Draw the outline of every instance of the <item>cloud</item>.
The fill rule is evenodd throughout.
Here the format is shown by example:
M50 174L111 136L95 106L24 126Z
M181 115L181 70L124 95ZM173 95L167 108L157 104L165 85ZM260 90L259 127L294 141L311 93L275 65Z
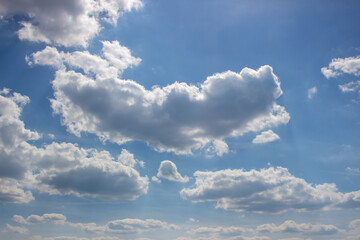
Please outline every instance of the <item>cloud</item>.
M182 238L185 239L205 239L209 240L222 239L230 240L249 239L303 239L301 238L294 238L299 235L304 235L308 237L323 235L334 235L340 233L345 233L347 232L333 225L316 224L308 223L297 223L292 220L288 220L283 223L279 225L273 224L266 224L255 226L249 227L227 226L229 227L222 226L212 227L208 227L204 226L195 228L187 232L194 237L190 238ZM290 233L293 238L281 238L281 236L289 236ZM276 238L272 238L269 236L276 236Z
M187 176L183 177L181 175L178 171L176 165L172 162L168 160L165 160L160 163L160 166L158 170L157 177L162 178L164 178L171 181L182 182L188 182L189 180L189 178Z
M215 235L219 237L219 238L223 237L238 236L243 234L244 233L249 231L250 230L240 227L200 227L195 229L190 232L191 234L210 235Z
M54 0L42 1L44 0L5 0L0 2L0 17L11 17L15 15L24 15L26 19L20 22L21 27L17 34L21 40L28 40L34 42L43 42L49 44L62 45L67 47L72 46L79 46L86 47L91 39L97 35L102 28L101 23L106 22L116 24L118 17L124 13L143 6L142 0L78 0L80 1L64 0L60 1Z
M23 189L23 185L16 180L12 179L4 178L0 178L0 187L1 185L0 192L0 202L21 203L27 203L33 200L34 200L34 198L31 192Z
M290 117L283 107L276 104L276 100L282 93L278 79L270 66L263 66L257 70L245 68L239 73L229 71L215 74L197 86L176 82L164 87L154 86L151 91L131 80L123 80L118 78L126 67L135 65L139 62L129 54L117 53L120 46L116 41L111 43L103 42L102 56L93 55L86 51L82 52L65 53L49 47L33 54L27 58L29 64L49 65L58 69L52 82L55 97L51 101L53 111L62 116L62 124L66 126L68 131L78 136L83 132L93 133L104 141L109 141L121 144L131 141L142 141L158 151L174 152L178 154L191 154L193 150L197 150L206 147L212 149L220 156L229 150L223 138L240 136L248 132L255 132L289 122Z
M24 235L29 233L28 229L26 228L15 226L9 225L11 224L6 224L6 230L9 230L16 233L23 234L24 234Z
M39 148L27 142L31 140L37 140L41 136L37 133L24 128L24 124L20 119L22 108L29 101L28 97L15 93L11 94L7 91L2 91L0 98L0 162L1 166L0 175L0 202L27 203L35 198L29 190L36 190L43 193L56 194L73 194L80 197L85 196L104 199L123 199L132 200L147 193L149 181L147 176L141 177L138 171L133 168L135 164L144 165L135 160L132 154L125 150L118 156L118 162L108 152L82 148L70 143L52 143Z
M66 218L63 214L53 213L48 213L46 214L41 215L43 216L37 215L31 215L26 218L26 219L19 215L15 215L13 216L13 220L18 223L25 224L42 224L46 223L61 224L65 224L66 220Z
M304 223L296 223L296 222L292 220L288 220L283 223L279 225L271 224L266 224L258 226L256 229L259 232L265 233L268 232L274 233L278 232L283 233L298 233L310 235L329 235L338 233L342 231L340 229L333 225L316 224Z
M324 67L320 69L323 74L327 79L339 76L345 74L349 74L357 76L360 76L360 56L355 56L357 57L339 58L335 58L331 60L331 62L328 67Z
M311 87L313 88L308 89L308 96L307 94L308 99L312 99L315 95L317 92L317 88L315 87Z
M314 186L303 179L291 175L286 168L279 167L275 168L271 167L267 169L245 171L241 169L230 170L230 169L213 172L205 172L197 171L193 174L196 177L195 188L183 188L180 193L182 198L194 202L198 202L213 201L217 203L216 208L241 212L264 212L277 213L292 210L303 211L322 210L340 208L360 208L360 191L346 193L342 193L338 191L335 184L320 184Z
M265 131L255 137L252 142L256 144L261 144L269 142L272 142L280 139L280 137L275 133L271 130L267 130L269 131Z
M344 93L353 92L357 91L359 89L360 85L360 80L356 81L352 81L348 83L341 85L339 85L340 90Z
M151 180L154 182L159 183L161 183L161 180L155 176L152 176Z
M71 227L80 229L85 232L92 233L102 234L107 233L122 233L126 234L135 233L139 233L158 230L171 230L178 229L178 226L162 221L154 219L129 219L131 218L119 219L110 221L104 225L98 225L95 223L75 223L66 221L66 217L64 215L55 213L49 213L41 215L31 215L26 218L19 215L14 215L13 218L14 221L21 224L43 224L48 223L58 225L66 225Z

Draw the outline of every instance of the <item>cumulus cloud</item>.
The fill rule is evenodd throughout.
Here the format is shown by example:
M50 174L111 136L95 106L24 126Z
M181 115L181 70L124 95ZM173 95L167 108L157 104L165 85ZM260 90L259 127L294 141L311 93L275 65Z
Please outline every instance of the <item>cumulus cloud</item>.
M135 140L145 142L150 146L159 151L174 152L178 154L190 154L194 150L210 147L216 154L220 156L228 151L228 147L223 139L227 137L237 137L249 132L257 132L267 128L287 123L290 117L283 107L276 104L276 100L282 93L279 80L270 66L264 66L256 70L245 68L239 73L229 71L215 74L197 86L176 82L164 87L154 86L151 91L131 80L123 80L118 78L126 67L138 64L139 60L120 50L118 42L103 42L102 56L93 55L86 51L82 52L65 53L49 47L33 54L28 59L29 64L49 65L58 69L53 80L54 97L51 101L53 111L62 116L62 124L66 126L68 131L78 136L83 132L93 133L105 141L110 141L120 144Z
M255 137L252 142L256 144L260 144L270 142L272 142L280 139L280 137L275 133L271 130L266 130L268 131L265 131Z
M339 58L333 58L328 67L324 67L320 69L323 74L327 79L339 76L345 74L349 74L357 76L360 76L360 56L355 56L357 57Z
M110 221L104 225L98 225L95 223L75 223L67 221L65 216L61 214L53 213L47 213L49 214L37 215L31 215L26 218L19 215L14 215L13 218L14 221L21 224L43 224L47 223L59 225L66 225L74 228L78 228L85 232L92 233L102 234L107 233L138 233L159 230L173 230L178 228L178 226L162 221L154 219L129 219L131 218L119 219Z
M171 181L182 182L188 182L189 180L190 179L186 176L182 177L180 173L178 171L176 165L172 162L168 160L164 160L166 161L162 161L158 170L157 177L162 178L164 178Z
M347 193L342 193L338 191L335 184L326 184L313 185L300 178L291 175L286 168L279 167L275 168L271 167L267 169L245 171L241 169L230 170L230 169L213 172L204 172L198 171L194 173L196 180L194 188L183 188L180 193L182 198L196 202L213 201L217 203L215 207L227 210L242 212L246 211L251 212L271 212L276 213L290 210L307 211L320 209L349 208L360 208L360 191L356 191Z
M333 225L316 224L304 223L296 223L296 222L292 220L288 220L283 223L279 225L271 224L264 224L257 227L256 230L263 233L268 232L274 233L278 232L283 233L297 233L313 235L329 235L338 233L342 231L337 227Z
M133 168L135 164L144 165L134 159L132 154L125 150L118 156L117 161L106 151L99 151L95 149L86 149L70 143L52 143L39 148L27 142L31 140L36 140L40 138L40 134L26 129L20 118L22 107L29 102L28 98L17 93L12 94L8 91L2 91L0 98L0 162L1 166L0 175L0 202L26 203L34 199L30 189L51 194L73 194L79 196L87 196L104 199L126 199L131 200L147 193L148 185L148 177L141 177L138 171Z
M333 225L316 224L308 223L297 223L292 220L288 220L283 223L279 225L273 224L274 223L248 227L229 226L225 227L226 226L209 227L204 226L195 228L187 232L193 237L189 238L178 238L181 239L205 239L209 240L222 239L230 240L249 239L294 239L302 239L304 238L295 238L302 235L308 237L323 235L334 235L340 233L345 233L347 232ZM281 236L288 237L290 233L293 238L281 238Z
M307 95L308 99L312 99L315 95L317 92L317 87L313 87L309 89L308 90Z
M19 38L23 40L27 40L35 42L44 42L48 44L53 44L67 46L79 46L86 47L89 41L101 31L101 22L107 22L112 24L116 24L118 17L124 13L133 9L137 9L143 6L142 0L78 0L80 1L66 0L59 1L57 0L5 0L0 2L0 17L11 17L15 15L24 15L26 18L20 22L21 27L18 33Z

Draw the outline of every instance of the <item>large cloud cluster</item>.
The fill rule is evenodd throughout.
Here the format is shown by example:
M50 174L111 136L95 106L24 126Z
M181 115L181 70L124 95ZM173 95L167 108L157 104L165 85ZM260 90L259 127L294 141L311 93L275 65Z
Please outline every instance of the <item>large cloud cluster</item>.
M19 39L37 42L44 42L48 44L53 44L67 46L81 46L86 47L90 39L97 35L101 29L101 22L104 21L112 24L116 24L118 17L125 12L133 9L137 9L143 6L142 0L79 0L75 1L71 0L4 0L0 2L0 16L5 17L10 17L16 15L22 15L26 17L23 21L19 22L22 26L18 32Z
M41 51L35 53L27 58L29 64L50 65L58 69L52 83L55 98L51 100L53 111L62 116L62 122L70 132L79 136L83 132L94 133L102 139L122 144L134 140L145 142L150 146L159 151L170 151L180 154L189 154L194 150L206 147L215 149L220 156L228 149L226 143L222 141L224 138L240 136L248 132L260 130L287 123L290 117L283 107L276 104L276 100L282 93L278 79L270 66L264 66L256 70L245 68L239 73L229 71L215 74L198 86L176 82L164 87L154 86L151 91L131 80L123 80L118 78L126 67L137 65L140 60L131 56L130 52L115 42L103 42L102 56L93 55L86 51L68 53L60 52L55 48L48 47Z
M36 190L53 194L74 194L78 196L87 196L105 199L134 199L148 192L148 178L140 176L139 172L133 168L138 163L130 153L124 150L115 161L108 151L100 151L93 149L85 149L70 143L58 143L54 142L41 148L32 145L27 141L39 139L41 135L25 128L24 124L20 119L22 108L30 99L17 93L12 94L6 89L1 91L0 98L0 182L1 186L0 195L0 202L26 203L34 199L30 190Z
M291 175L286 168L279 167L275 168L271 167L266 169L246 171L241 169L233 170L223 170L215 172L204 172L198 171L194 173L196 180L194 188L184 188L181 192L182 198L195 202L214 201L217 203L216 207L219 208L241 212L245 211L252 212L271 212L276 213L290 210L307 211L322 209L345 208L360 208L360 191L345 193L339 192L334 184L320 184L314 186L303 179Z

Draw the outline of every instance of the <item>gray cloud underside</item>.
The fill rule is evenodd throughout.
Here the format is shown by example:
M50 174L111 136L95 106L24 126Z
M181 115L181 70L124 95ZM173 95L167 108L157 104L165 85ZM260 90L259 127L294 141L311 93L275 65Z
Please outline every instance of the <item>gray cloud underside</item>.
M107 55L112 48L115 52L121 46L116 42L104 42L102 57L85 52L63 53L54 48L47 48L34 54L27 59L30 64L49 65L58 68L53 83L54 97L51 101L54 112L62 116L62 122L70 132L80 136L81 131L95 134L104 140L108 140L120 144L135 140L145 142L150 146L159 151L170 151L180 154L188 154L195 150L220 141L224 138L239 136L252 131L256 132L266 128L288 123L290 117L283 107L276 104L276 100L282 93L278 79L270 66L264 66L256 70L245 68L239 73L228 71L211 76L198 86L175 82L170 85L163 87L154 86L152 90L147 90L141 85L131 80L123 80L118 78L126 67L138 64L131 55L119 54L110 59ZM219 156L227 149L226 145L217 151ZM116 59L121 62L129 62L133 64L115 64Z
M138 171L132 168L138 163L130 153L125 150L118 156L117 161L106 151L100 151L93 149L85 149L70 143L52 143L38 148L27 141L39 139L40 135L36 132L25 129L24 123L19 119L24 105L29 102L28 98L17 93L10 94L8 90L2 90L0 96L0 162L1 166L0 175L0 202L26 203L34 199L31 190L53 194L74 194L78 196L87 196L104 199L135 199L140 196L147 193L149 181L147 177L141 177Z
M76 1L70 0L2 0L0 3L0 17L11 17L15 15L21 15L26 17L20 23L21 27L18 32L19 39L35 42L44 42L48 44L53 44L67 46L81 46L86 47L89 41L99 33L102 28L101 24L103 21L116 24L118 17L125 12L133 9L137 9L143 6L142 0L80 0Z
M271 167L266 169L246 171L241 169L237 170L223 170L215 172L202 172L198 171L194 173L196 180L194 188L184 188L180 193L182 198L196 202L213 201L217 203L216 207L228 210L243 212L271 212L276 213L291 210L305 211L333 209L340 208L360 208L360 191L345 193L339 192L334 184L320 184L314 186L303 179L298 178L290 174L286 168L279 167L275 168Z

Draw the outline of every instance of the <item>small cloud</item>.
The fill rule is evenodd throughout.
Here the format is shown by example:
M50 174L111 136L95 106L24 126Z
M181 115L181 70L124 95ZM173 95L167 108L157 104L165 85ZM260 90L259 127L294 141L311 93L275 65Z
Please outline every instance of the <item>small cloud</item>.
M272 142L280 139L280 137L275 133L271 130L267 130L269 131L265 131L255 137L252 142L256 144L261 144L269 142Z
M151 179L152 181L157 183L161 183L161 180L155 176L154 175Z
M360 87L360 80L356 81L353 81L342 85L338 85L340 89L343 93L353 92L357 91Z
M53 140L55 139L55 135L53 134L48 134L49 138Z
M356 175L360 175L360 169L358 168L353 168L347 167L346 170L348 172L351 174Z
M315 87L311 87L313 88L308 89L308 96L307 94L308 99L312 99L317 92L317 88Z
M198 220L193 218L189 218L188 222L193 223L197 223L200 221Z
M323 74L327 79L336 77L345 74L350 74L356 76L360 76L360 56L355 56L357 57L339 58L335 58L331 60L331 62L328 67L324 67L320 69Z
M166 160L161 162L157 175L157 177L162 178L164 178L171 181L182 182L188 182L189 180L189 178L187 176L183 177L181 175L178 171L176 165L172 162L168 160Z

